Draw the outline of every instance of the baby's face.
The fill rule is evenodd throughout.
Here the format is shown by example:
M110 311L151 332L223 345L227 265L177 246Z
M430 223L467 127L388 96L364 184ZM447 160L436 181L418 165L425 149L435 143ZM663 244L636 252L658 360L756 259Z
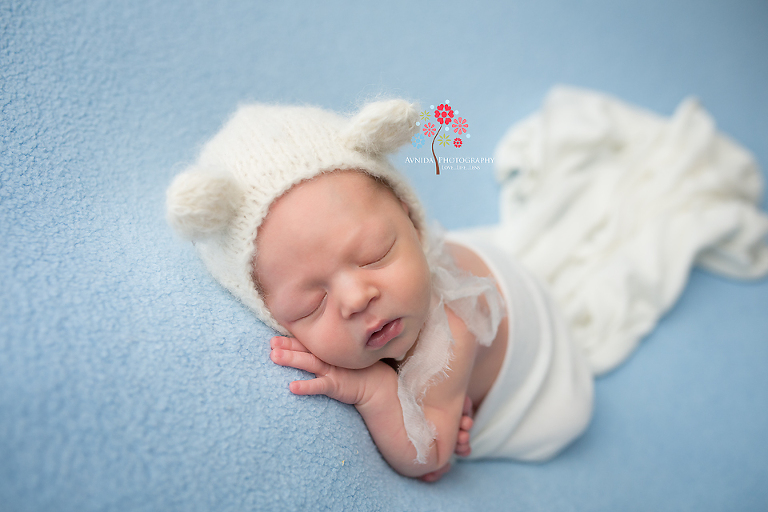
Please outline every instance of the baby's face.
M329 364L352 369L365 368L384 358L402 359L414 344L428 315L431 295L430 271L416 230L408 215L407 209L390 191L360 172L333 172L300 184L276 201L258 232L255 269L265 293L266 304L275 319L317 357Z

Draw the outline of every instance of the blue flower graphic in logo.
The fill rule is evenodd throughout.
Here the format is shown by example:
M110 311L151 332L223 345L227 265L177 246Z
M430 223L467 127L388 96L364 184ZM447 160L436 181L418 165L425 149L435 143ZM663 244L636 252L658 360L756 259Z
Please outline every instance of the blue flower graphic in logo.
M421 133L417 133L412 137L411 141L412 145L416 148L420 148L424 145L425 141L424 137Z

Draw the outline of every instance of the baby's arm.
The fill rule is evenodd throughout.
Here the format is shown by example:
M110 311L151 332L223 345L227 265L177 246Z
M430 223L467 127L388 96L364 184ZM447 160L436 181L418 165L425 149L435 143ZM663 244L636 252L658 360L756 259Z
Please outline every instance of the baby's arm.
M404 427L402 410L397 393L398 380L396 372L386 364L380 361L369 367L359 370L351 370L328 365L310 353L294 338L276 337L272 339L272 360L278 364L297 368L316 374L314 379L291 382L290 389L293 393L301 395L324 394L342 402L355 405L362 416L377 446L390 465L401 474L415 477L437 472L446 466L457 447L466 443L457 443L468 382L475 354L475 343L460 320L447 310L452 331L455 339L454 356L447 378L431 387L424 398L424 411L427 419L435 425L438 435L432 445L425 464L415 463L416 451L408 438Z
M473 425L473 406L472 401L468 395L465 401L461 419L459 425L459 431L457 437L456 446L454 454L465 457L471 454L470 439L470 431ZM421 476L420 479L426 482L436 482L451 469L451 462L435 471Z

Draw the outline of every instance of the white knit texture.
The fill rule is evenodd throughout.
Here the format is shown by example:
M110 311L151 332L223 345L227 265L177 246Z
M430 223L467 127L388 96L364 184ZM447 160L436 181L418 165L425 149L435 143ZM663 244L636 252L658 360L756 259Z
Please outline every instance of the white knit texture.
M235 214L242 201L242 192L232 178L227 173L215 173L197 169L192 169L175 177L167 192L168 203L167 216L168 221L180 236L189 240L202 239L223 230Z
M384 154L393 152L408 142L416 130L418 118L418 112L408 103L398 100L385 101L372 103L365 106L358 115L353 118L341 135L349 147L368 154ZM403 126L412 128L404 131Z

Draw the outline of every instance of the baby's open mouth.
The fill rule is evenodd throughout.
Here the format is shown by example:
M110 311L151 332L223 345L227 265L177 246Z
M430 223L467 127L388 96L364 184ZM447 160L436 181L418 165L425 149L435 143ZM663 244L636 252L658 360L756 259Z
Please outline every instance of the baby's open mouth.
M380 348L387 344L390 341L401 333L403 328L401 319L399 317L398 319L388 322L379 329L371 334L366 345L371 348L376 349Z

